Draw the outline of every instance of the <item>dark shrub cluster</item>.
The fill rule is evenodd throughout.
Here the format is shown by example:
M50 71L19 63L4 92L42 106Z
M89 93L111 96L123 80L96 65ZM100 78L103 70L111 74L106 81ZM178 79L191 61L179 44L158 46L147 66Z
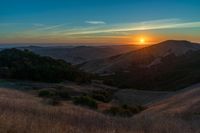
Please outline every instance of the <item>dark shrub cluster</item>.
M67 100L71 99L70 95L69 95L68 91L64 90L58 90L50 88L45 89L39 90L38 95L39 97L43 97L45 101L46 104L56 106L56 105L60 105L61 100Z
M104 113L109 115L116 116L125 117L129 117L133 116L133 115L138 113L144 110L145 108L141 106L137 105L138 106L132 106L124 105L119 107L115 106L117 107L112 107L109 109L104 111Z
M47 90L40 90L38 94L39 97L51 97L55 96L55 93L53 91Z
M52 98L56 98L62 100L66 100L70 99L70 95L69 95L68 91L64 90L57 90L49 88L50 89L43 89L38 92L38 96L41 97Z
M79 105L86 106L93 109L97 109L97 102L92 98L88 96L81 96L79 97L75 97L73 100L74 104Z
M92 91L90 95L91 95L91 97L99 101L105 102L106 103L111 101L112 99L113 92L110 90L105 90L101 89L103 90L96 90Z

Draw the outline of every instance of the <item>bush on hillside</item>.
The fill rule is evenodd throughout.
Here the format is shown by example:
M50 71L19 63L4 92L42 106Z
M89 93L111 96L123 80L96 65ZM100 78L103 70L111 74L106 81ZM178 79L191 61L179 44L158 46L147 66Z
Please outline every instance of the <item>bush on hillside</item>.
M86 106L90 108L95 109L97 108L97 102L92 98L88 96L81 96L79 97L75 97L73 100L74 104L79 105L81 105Z
M43 89L38 92L38 96L40 97L53 98L51 99L56 98L62 100L66 100L70 99L70 95L69 95L68 91L64 90L55 90L50 88L48 89Z
M91 97L99 101L104 102L106 103L111 101L112 100L112 96L113 92L108 90L94 90L96 91L92 91L90 95L91 95Z
M145 108L141 106L138 105L133 107L126 105L124 105L119 107L115 106L117 107L112 107L109 109L104 111L104 113L109 115L116 116L125 117L129 117L133 116L133 115L138 113L144 110Z
M39 97L51 97L55 96L55 92L51 91L52 90L42 89L44 90L40 90L38 94Z

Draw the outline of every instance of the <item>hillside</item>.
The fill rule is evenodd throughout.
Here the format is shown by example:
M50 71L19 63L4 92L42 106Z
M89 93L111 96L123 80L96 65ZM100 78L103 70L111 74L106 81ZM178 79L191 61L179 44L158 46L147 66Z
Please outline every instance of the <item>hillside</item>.
M1 125L0 128L0 132L25 133L41 133L52 132L56 133L67 132L80 133L84 132L91 133L112 133L116 132L125 133L151 132L162 133L164 132L169 133L199 133L200 109L200 100L199 96L200 92L199 85L196 85L185 89L184 91L176 92L171 96L166 99L154 103L149 105L147 109L139 114L131 118L110 117L103 114L87 108L73 105L69 102L63 101L62 105L56 106L47 105L42 99L35 96L30 93L26 93L11 89L4 88L0 88L0 121Z
M27 50L22 51L17 49L7 49L0 52L0 78L9 79L13 79L32 80L39 81L56 82L64 80L68 80L75 81L78 79L80 81L86 77L86 74L81 71L75 67L74 67L68 63L62 60L56 60L49 57L43 57L32 52Z
M141 122L142 120L140 119L145 119L146 122L150 128L156 130L156 132L164 132L165 130L169 130L165 132L169 132L176 133L183 132L191 132L198 133L200 130L199 124L200 122L200 96L199 98L200 90L200 84L196 84L175 93L171 96L163 100L154 103L149 105L149 108L142 112L142 113L135 117L135 119Z
M18 48L21 49L27 49L37 54L44 56L49 56L56 59L62 59L66 61L67 62L74 64L78 64L82 63L86 61L102 58L106 58L112 56L128 52L130 51L139 49L144 47L145 46L135 45L119 45L113 46L115 45L112 45L108 46L85 46L63 47L59 46L49 47L33 47L35 46L24 47Z
M155 64L159 64L162 57L165 57L172 54L178 56L184 55L185 54L190 51L195 51L200 50L200 44L188 42L189 41L181 41L169 40L167 41L162 42L158 44L157 44L134 51L123 54L116 56L111 57L97 60L90 61L86 63L82 66L82 70L83 69L90 72L99 73L112 73L115 71L119 70L123 70L128 71L126 70L133 66L132 65L136 66L143 65L148 65L150 66Z
M108 76L104 76L103 78L107 84L114 85L123 88L132 88L136 89L153 90L175 90L180 89L192 84L197 83L200 81L200 69L199 71L200 65L200 51L195 51L197 52L190 52L186 54L181 56L169 55L165 57L161 58L162 63L157 64L150 67L146 66L142 66L138 67L133 65L126 71L116 71L115 74Z
M200 72L199 70L200 66L199 61L200 63L200 45L192 43L185 41L167 41L148 47L139 50L100 60L96 60L83 64L82 69L91 72L98 73L105 84L117 86L121 88L129 88L147 90L175 90L180 89L187 86L200 81Z

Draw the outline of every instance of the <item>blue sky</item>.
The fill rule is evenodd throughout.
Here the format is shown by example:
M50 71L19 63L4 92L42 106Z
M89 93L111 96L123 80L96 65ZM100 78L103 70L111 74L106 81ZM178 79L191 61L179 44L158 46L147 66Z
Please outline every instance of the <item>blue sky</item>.
M98 43L132 43L137 42L138 38L143 37L150 41L155 42L167 39L185 39L200 42L200 0L0 0L0 43L51 43L49 42L58 43L96 43L98 40Z

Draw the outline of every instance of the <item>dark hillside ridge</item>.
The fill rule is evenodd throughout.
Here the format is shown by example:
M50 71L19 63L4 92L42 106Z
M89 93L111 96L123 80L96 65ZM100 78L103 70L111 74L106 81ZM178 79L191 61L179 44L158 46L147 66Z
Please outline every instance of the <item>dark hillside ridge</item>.
M72 81L81 80L88 76L86 76L86 74L70 64L62 60L57 60L53 59L50 57L44 57L36 54L28 50L8 49L6 49L0 52L0 78L16 79L29 80L42 81L53 82L57 82L65 80L70 80Z

